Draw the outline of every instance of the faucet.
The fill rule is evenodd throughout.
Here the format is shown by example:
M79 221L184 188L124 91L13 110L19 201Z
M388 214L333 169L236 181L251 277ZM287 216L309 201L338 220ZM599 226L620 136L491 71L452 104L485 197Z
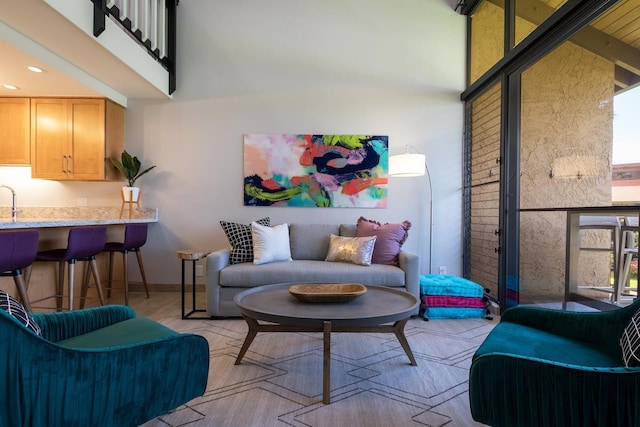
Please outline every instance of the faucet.
M17 218L17 201L16 194L14 189L6 185L2 184L0 184L0 188L6 188L10 190L12 194L12 211L11 209L12 217L12 221L16 222Z

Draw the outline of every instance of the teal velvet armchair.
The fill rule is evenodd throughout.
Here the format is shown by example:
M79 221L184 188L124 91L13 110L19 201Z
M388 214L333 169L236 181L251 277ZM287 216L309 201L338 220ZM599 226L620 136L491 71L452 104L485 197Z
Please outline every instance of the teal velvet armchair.
M623 359L619 340L626 325L640 306L640 300L624 308L603 312L572 312L520 306L507 310L499 323L490 333L474 355L470 370L469 393L472 416L476 421L494 426L640 426L640 368L626 368Z
M135 312L130 307L115 305L68 312L32 314L42 331L42 336L38 336L4 311L0 312L0 427L29 426L135 426L168 412L204 393L208 377L209 359L209 347L205 338L197 335L178 333L150 319L136 317Z

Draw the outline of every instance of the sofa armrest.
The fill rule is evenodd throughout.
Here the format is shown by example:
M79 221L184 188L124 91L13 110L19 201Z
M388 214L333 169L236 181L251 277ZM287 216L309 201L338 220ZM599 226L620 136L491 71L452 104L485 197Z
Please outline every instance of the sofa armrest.
M619 340L623 330L633 315L640 307L640 300L626 307L604 312L574 312L534 307L520 306L508 309L501 317L501 321L519 324L559 335L564 337L578 340L595 346L602 349L612 349L619 352Z
M399 266L405 273L405 284L407 291L420 300L419 270L419 257L415 254L409 252L401 251L399 255Z
M227 248L210 253L206 258L207 307L207 312L210 316L217 317L222 315L220 311L221 296L220 295L220 271L224 268L229 265L230 254L231 250Z
M45 313L33 313L32 315L35 321L40 327L42 331L42 337L52 342L56 342L93 331L128 319L135 318L136 314L134 310L127 306L117 305L110 305L98 307L65 312Z
M219 271L225 267L229 265L230 253L230 249L223 249L210 253L206 258L206 272L208 285L219 285Z

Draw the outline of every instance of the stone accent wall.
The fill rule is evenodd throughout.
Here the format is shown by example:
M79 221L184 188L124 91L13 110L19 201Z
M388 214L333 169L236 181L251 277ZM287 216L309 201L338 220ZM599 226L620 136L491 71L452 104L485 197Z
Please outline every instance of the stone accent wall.
M470 79L472 83L477 79L494 65L504 56L504 9L501 8L487 1L483 3L472 17L471 42L472 51L470 65Z
M522 77L521 168L520 208L604 206L611 204L611 156L613 133L613 94L614 68L612 63L568 41L525 72ZM566 217L564 213L521 214L520 267L520 294L526 296L555 296L564 294L564 282ZM605 286L609 281L608 252L583 252L580 259L581 271L580 284ZM608 231L581 232L583 244L590 246L606 247L610 238Z

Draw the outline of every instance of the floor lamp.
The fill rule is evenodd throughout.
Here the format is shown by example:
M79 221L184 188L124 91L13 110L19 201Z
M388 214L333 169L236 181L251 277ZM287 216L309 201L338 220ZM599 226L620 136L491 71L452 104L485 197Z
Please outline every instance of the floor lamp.
M433 233L433 195L432 184L429 170L426 161L426 156L414 148L417 153L409 153L410 146L406 145L405 153L399 155L389 156L389 176L394 177L414 177L427 175L429 188L430 203L429 220L430 224L429 233L429 275L432 271Z

